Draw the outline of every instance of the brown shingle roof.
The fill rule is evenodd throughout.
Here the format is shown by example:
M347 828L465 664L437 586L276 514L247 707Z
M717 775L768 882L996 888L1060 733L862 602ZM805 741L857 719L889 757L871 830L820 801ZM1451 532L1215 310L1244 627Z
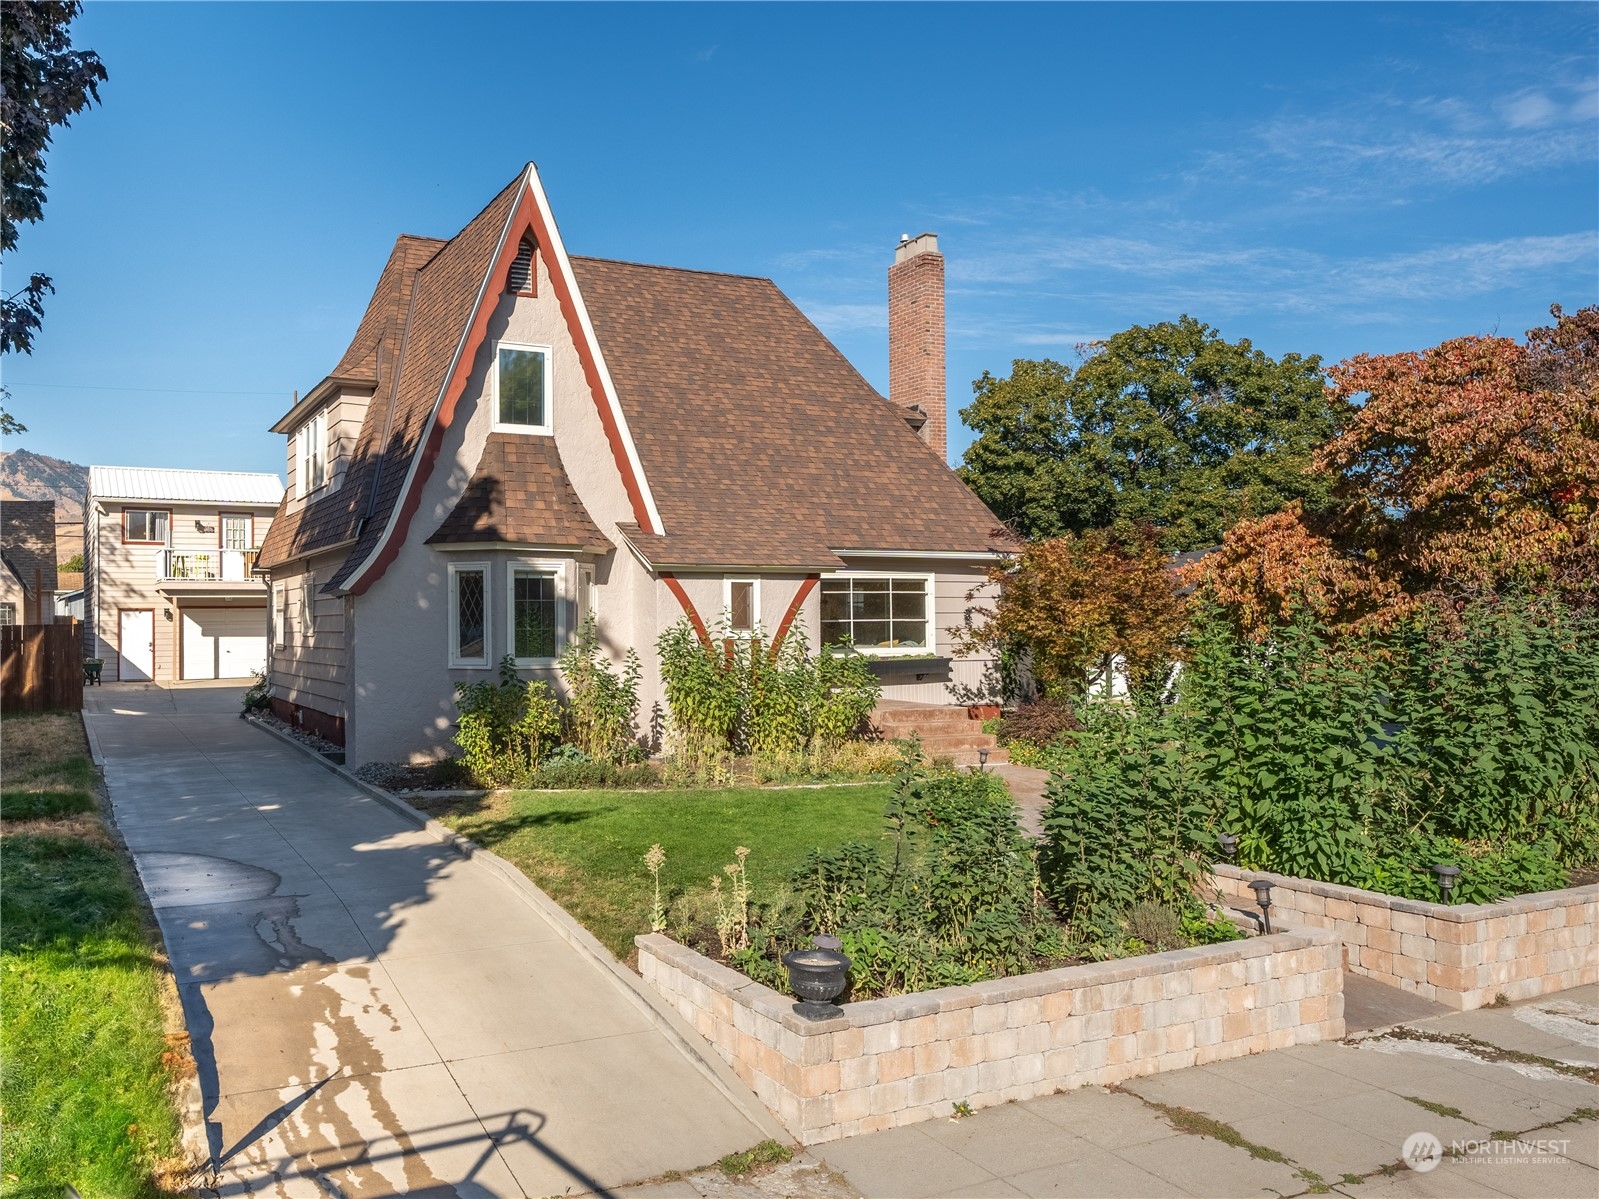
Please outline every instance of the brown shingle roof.
M40 588L46 595L57 589L57 550L54 500L6 500L0 502L0 549L29 594L37 598Z
M574 271L665 525L665 538L627 536L649 560L682 565L836 566L835 550L985 551L1003 547L991 536L1001 523L908 427L902 412L876 393L840 353L769 280L574 257Z
M590 517L571 484L554 439L495 432L489 436L480 461L460 500L426 544L478 544L513 543L604 550L612 547Z
M994 537L1000 522L907 427L903 412L880 397L770 280L579 258L571 265L664 526L664 538L621 530L649 561L678 565L826 568L837 564L836 550L989 551L1010 544ZM524 173L447 244L403 238L339 370L360 373L389 329L399 343L397 370L386 370L368 410L352 464L339 491L296 512L281 511L260 557L264 568L317 550L355 543L328 588L361 584L351 576L376 552L397 505L477 306L478 295L527 177ZM573 493L568 504L552 470L570 491L559 462L517 455L500 445L500 465L545 472L495 500L492 490L460 505L434 536L486 533L503 512L506 538L521 540L511 525L552 535L556 519L576 521L571 544L587 543L594 526Z

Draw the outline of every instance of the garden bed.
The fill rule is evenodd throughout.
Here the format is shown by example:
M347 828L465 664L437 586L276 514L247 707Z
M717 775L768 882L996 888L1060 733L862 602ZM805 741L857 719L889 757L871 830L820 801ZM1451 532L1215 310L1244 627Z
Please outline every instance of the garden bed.
M1214 868L1215 885L1222 896L1254 906L1251 881L1270 880L1273 919L1281 924L1331 929L1341 941L1349 970L1463 1011L1496 1003L1501 995L1509 1000L1533 998L1574 987L1599 983L1599 884L1508 898L1493 903L1448 905L1402 898L1346 886L1248 871L1218 863Z
M764 788L681 789L635 792L604 790L549 792L511 791L417 803L454 831L510 861L623 960L631 960L634 936L649 929L653 887L642 857L657 842L667 855L668 901L678 900L687 883L702 891L739 845L751 847L750 874L763 888L781 886L812 847L877 834L888 788L883 783L784 789ZM696 924L704 917L685 905L681 920Z
M1304 928L1258 938L1083 965L851 1004L837 1018L813 1022L796 1015L793 1000L662 935L637 937L638 965L645 979L699 1031L799 1141L812 1144L952 1114L957 1104L977 1109L1085 1085L1110 1085L1134 1077L1344 1036L1341 952L1335 932Z

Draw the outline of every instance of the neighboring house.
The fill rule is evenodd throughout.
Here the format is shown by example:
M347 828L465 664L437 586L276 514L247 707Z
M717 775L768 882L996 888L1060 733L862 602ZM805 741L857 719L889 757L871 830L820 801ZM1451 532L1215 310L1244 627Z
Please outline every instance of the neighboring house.
M53 623L55 614L54 595L57 585L57 553L54 500L8 500L0 501L0 624L30 624Z
M777 640L802 629L810 647L849 642L873 658L887 697L935 703L976 699L998 685L993 661L953 659L947 629L965 621L988 570L1010 546L996 519L946 467L943 264L931 234L901 243L890 271L891 401L883 399L770 280L568 256L531 164L453 239L399 237L348 350L332 371L273 427L287 436L290 486L260 557L272 585L271 701L279 715L345 745L350 763L439 757L450 745L456 683L490 679L506 655L529 677L559 682L555 661L581 618L591 613L612 656L636 648L643 661L641 725L648 729L665 706L654 645L661 631L685 616L705 640L726 633Z
M102 679L126 681L243 678L266 666L267 588L253 566L284 490L281 481L273 474L92 466L86 503L84 597L86 653L105 661Z

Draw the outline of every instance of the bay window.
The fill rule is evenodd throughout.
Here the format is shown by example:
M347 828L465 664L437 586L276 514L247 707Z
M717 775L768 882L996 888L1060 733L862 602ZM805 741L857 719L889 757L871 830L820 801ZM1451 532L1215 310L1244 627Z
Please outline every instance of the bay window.
M509 571L509 638L512 655L520 666L552 664L560 652L561 621L560 617L561 571L557 566L537 565L513 565Z

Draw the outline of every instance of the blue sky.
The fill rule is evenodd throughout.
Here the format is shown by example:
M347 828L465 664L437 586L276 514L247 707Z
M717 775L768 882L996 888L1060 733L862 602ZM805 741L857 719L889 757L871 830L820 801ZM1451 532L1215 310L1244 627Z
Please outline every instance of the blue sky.
M452 235L530 158L537 162L571 252L771 276L882 391L887 381L885 272L899 234L937 231L947 260L950 404L967 403L973 378L1025 356L1073 360L1077 343L1186 312L1275 354L1387 352L1467 333L1523 333L1557 300L1572 309L1599 299L1599 7L1574 5L720 5L132 4L100 2L78 20L76 44L100 51L110 73L102 104L56 135L44 223L25 228L6 283L45 270L58 284L35 355L2 364L12 410L31 430L5 444L84 462L282 471L282 441L265 429L337 361L397 233ZM953 459L970 436L952 423Z

